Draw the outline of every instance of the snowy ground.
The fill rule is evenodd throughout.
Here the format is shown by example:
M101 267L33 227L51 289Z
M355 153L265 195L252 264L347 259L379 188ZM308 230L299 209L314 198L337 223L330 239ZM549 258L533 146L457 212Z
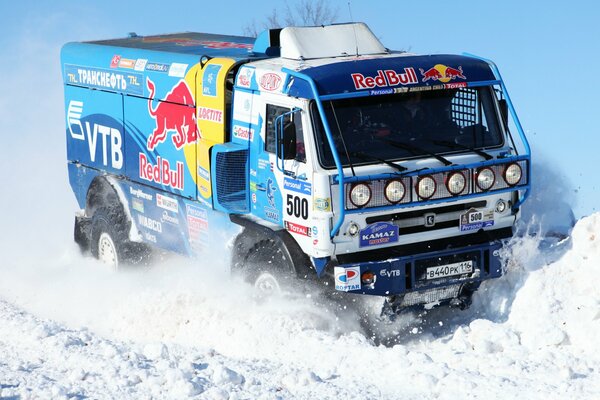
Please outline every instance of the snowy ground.
M486 284L475 296L472 308L466 311L436 309L420 315L408 314L392 325L379 326L399 343L393 346L375 346L363 333L353 312L335 314L316 304L315 299L286 297L265 303L255 301L249 288L217 272L221 261L217 254L202 266L187 260L171 259L147 271L112 274L93 260L82 257L70 240L70 221L60 222L61 212L42 224L33 216L7 226L12 235L4 234L0 272L0 399L94 398L307 399L414 399L498 398L555 399L561 398L595 399L600 391L600 249L600 213L578 221L569 240L548 242L541 239L551 226L566 222L567 216L542 211L534 195L528 225L521 228L522 238L513 240L505 253L510 273L500 279ZM544 222L550 214L559 217ZM21 239L28 233L30 242ZM26 243L40 243L33 248Z

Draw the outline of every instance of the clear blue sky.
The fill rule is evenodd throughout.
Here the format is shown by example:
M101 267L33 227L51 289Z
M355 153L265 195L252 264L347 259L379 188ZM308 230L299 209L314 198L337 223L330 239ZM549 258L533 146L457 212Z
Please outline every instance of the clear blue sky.
M558 1L530 2L513 0L497 1L355 1L351 3L354 20L366 22L387 47L421 53L453 53L470 52L493 59L500 68L524 128L530 139L534 158L555 171L560 184L576 196L575 214L579 216L599 211L600 169L600 131L596 118L600 113L600 3L593 1ZM9 84L20 73L21 63L40 63L38 70L46 85L60 84L58 52L61 44L67 41L121 37L128 32L147 34L189 31L241 34L243 26L253 19L260 22L280 1L213 2L203 1L123 1L81 2L58 0L49 2L0 0L0 48L3 52L0 81ZM346 1L330 1L331 6L339 8L340 21L350 20ZM0 107L10 106L9 93L0 94ZM38 113L53 112L59 108L40 108ZM50 57L35 56L49 51Z

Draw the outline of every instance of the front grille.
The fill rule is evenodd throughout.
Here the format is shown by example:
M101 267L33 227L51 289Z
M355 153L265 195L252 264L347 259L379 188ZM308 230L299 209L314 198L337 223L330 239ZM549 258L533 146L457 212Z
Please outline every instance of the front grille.
M486 201L478 201L467 203L433 208L422 210L396 213L370 217L366 218L367 224L372 224L378 222L390 222L399 227L399 234L403 235L454 227L458 227L460 215L472 208L484 208L488 205ZM433 226L426 226L426 219L428 215L434 215L435 223Z

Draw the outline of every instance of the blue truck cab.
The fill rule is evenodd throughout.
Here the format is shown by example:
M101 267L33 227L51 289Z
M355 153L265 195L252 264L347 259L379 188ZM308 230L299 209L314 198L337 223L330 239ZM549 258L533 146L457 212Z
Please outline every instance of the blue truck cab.
M256 38L199 33L130 37L121 39L65 44L61 56L65 93L66 130L69 179L80 208L75 219L75 242L110 265L141 262L152 247L200 258L210 246L231 244L231 267L265 292L297 279L325 283L336 291L385 297L395 310L424 303L449 303L464 306L482 281L502 276L499 249L511 233L530 188L530 149L499 72L491 61L469 55L417 55L386 49L364 23L353 23L313 27L290 27L265 31Z

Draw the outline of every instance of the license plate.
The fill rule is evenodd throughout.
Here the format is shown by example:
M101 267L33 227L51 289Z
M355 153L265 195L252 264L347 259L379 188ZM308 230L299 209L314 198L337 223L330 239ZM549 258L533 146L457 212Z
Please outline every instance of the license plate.
M435 279L452 276L465 274L473 272L473 260L468 260L470 261L466 261L439 266L427 268L426 273L426 279Z

